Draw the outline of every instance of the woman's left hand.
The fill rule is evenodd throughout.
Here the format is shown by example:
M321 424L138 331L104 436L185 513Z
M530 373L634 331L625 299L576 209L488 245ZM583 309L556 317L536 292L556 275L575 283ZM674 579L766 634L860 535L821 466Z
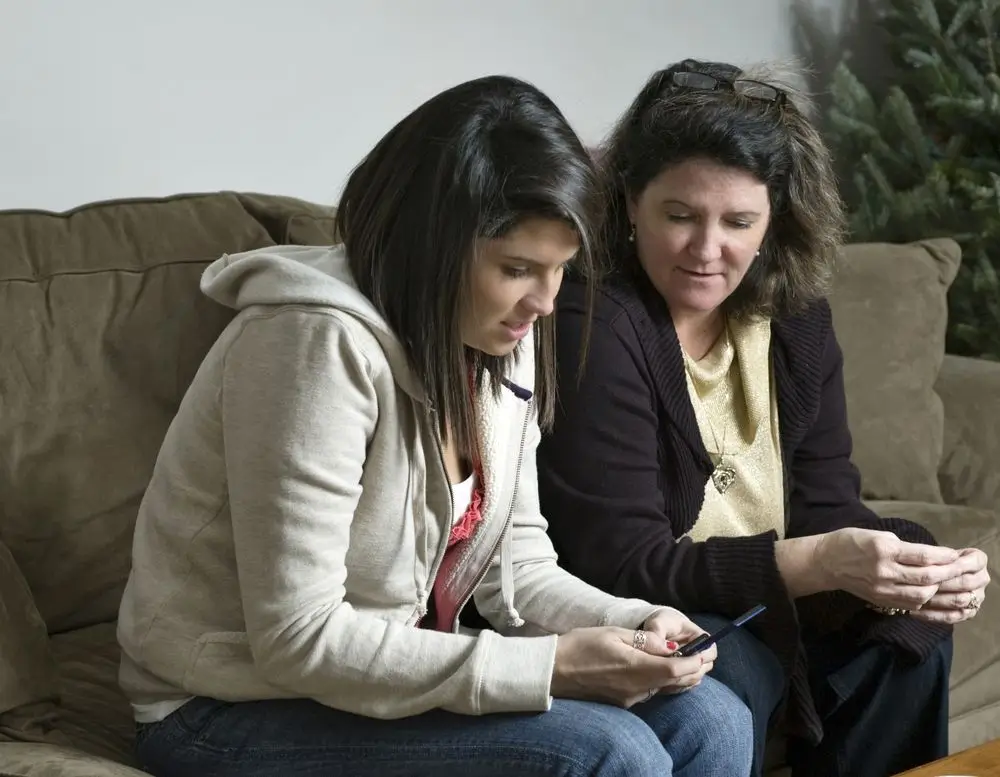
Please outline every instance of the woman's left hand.
M977 548L968 548L960 551L960 557L966 568L963 574L941 583L935 595L919 609L911 611L911 617L927 622L953 624L969 620L977 615L985 597L987 587L990 581L987 555Z
M643 623L643 630L657 634L667 643L673 643L673 651L707 632L679 611L670 607L663 607L655 612ZM698 672L685 678L675 687L662 689L662 692L674 694L682 692L699 684L702 678L712 669L717 653L717 649L714 645L699 654L703 664Z

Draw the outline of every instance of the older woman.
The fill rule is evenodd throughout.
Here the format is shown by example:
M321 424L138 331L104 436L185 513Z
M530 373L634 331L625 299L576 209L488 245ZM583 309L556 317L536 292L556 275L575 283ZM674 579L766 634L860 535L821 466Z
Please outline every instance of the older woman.
M586 287L570 280L558 296L559 401L554 427L539 449L539 488L554 543L566 568L606 590L706 614L697 621L708 629L760 602L769 609L747 629L727 638L713 673L747 701L755 716L757 775L773 713L783 710L795 775L882 777L945 754L952 624L975 616L989 579L981 551L938 547L926 529L904 520L879 518L861 503L845 409L841 355L824 296L842 231L843 215L829 156L798 95L773 78L727 65L686 60L653 75L601 150L609 211L607 240L612 270L597 299L594 321L588 328Z

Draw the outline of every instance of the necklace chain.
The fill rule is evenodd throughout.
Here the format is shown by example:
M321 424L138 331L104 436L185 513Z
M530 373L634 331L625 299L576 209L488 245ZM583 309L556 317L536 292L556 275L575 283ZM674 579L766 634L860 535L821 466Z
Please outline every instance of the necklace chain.
M718 460L711 476L716 489L722 494L732 486L736 479L736 472L734 468L726 464L727 453L725 447L730 424L728 416L723 432L721 445L711 415L705 406L701 403L716 449ZM697 390L691 365L691 357L682 349L685 368L697 395ZM732 386L727 379L727 391L723 403L724 407L729 405L732 399ZM729 329L727 325L724 331L727 344L729 340Z

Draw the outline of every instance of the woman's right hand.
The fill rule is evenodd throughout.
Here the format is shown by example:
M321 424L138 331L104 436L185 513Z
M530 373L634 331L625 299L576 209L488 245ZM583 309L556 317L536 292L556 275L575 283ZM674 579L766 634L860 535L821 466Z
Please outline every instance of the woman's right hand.
M962 558L956 550L945 547L906 542L889 532L857 528L844 528L821 536L816 547L816 560L827 580L826 588L844 590L877 606L917 611L935 595L940 584L964 573Z
M591 627L575 629L558 637L556 656L550 691L554 697L598 701L626 708L650 698L657 692L676 693L697 685L713 665L717 652L714 646L692 657L673 656L676 646L671 649L662 637L646 630L644 650L639 650L632 646L636 631L613 627Z

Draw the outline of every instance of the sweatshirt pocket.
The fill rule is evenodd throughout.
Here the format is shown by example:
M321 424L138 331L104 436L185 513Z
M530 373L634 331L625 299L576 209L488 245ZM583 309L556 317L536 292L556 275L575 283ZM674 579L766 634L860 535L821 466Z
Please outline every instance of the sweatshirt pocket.
M260 673L255 663L247 634L243 632L210 632L200 637L196 642L184 676L184 691L197 696L205 696L225 701L242 701L281 698L294 698L298 695L272 685Z

